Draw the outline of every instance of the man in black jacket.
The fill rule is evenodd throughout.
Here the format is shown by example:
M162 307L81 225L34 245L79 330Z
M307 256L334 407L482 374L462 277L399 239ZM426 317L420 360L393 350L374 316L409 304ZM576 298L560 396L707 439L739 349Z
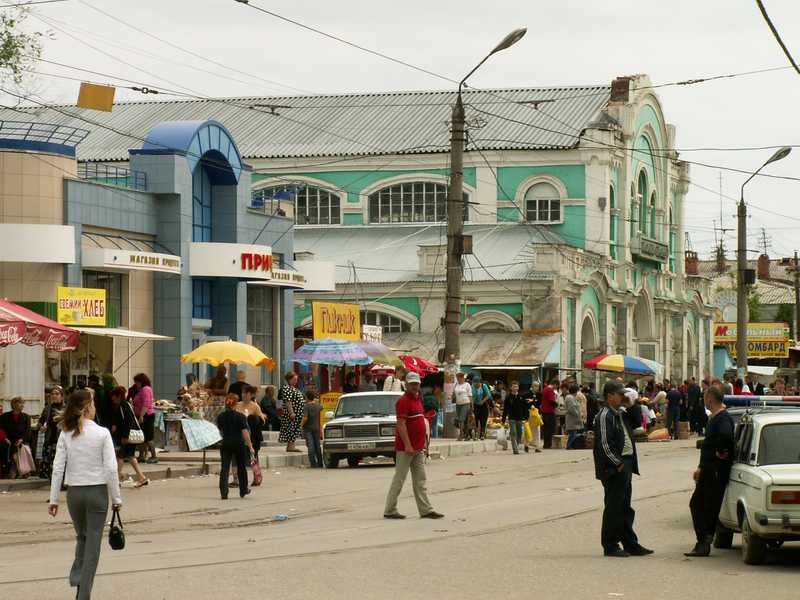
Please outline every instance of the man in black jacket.
M605 556L614 557L643 556L654 552L640 545L633 529L635 513L631 506L632 484L632 473L639 474L635 442L630 428L623 416L624 387L621 382L613 380L606 383L603 390L605 405L598 414L594 423L594 459L597 479L602 482L604 489L604 509L602 523L601 541Z
M532 401L520 394L518 382L512 381L510 392L505 398L503 406L502 422L505 423L508 418L510 422L510 434L512 445L513 454L519 454L519 445L522 441L524 433L524 425L529 416L529 412ZM526 442L524 446L526 452L530 451Z

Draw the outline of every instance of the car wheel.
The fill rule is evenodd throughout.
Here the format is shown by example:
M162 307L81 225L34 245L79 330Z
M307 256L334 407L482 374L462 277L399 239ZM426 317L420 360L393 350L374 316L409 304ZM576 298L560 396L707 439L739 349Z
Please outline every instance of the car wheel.
M720 549L731 549L732 547L734 532L730 530L726 529L720 527L716 532L713 544L715 548Z
M334 469L338 467L340 459L334 455L326 454L324 457L324 462L326 467L330 469Z
M349 467L354 468L358 466L361 461L360 457L352 456L348 456L347 458L347 462Z
M766 557L767 545L765 541L753 533L750 527L748 519L744 514L742 525L742 557L745 564L754 565L758 565L763 563Z

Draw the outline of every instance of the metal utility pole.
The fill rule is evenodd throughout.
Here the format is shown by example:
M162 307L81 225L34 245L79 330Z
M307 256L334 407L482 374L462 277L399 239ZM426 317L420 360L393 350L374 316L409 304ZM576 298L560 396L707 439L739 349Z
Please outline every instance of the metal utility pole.
M795 302L795 333L794 331L795 343L797 344L800 337L800 271L798 268L798 252L794 251L794 280Z
M737 332L736 345L737 361L737 376L744 379L747 373L747 335L748 313L748 287L751 282L748 277L747 260L746 223L747 211L744 199L744 188L764 167L771 163L785 158L791 151L791 147L783 147L777 151L742 184L737 214L738 224L737 279Z
M465 117L462 96L462 90L467 80L490 56L511 46L520 40L526 34L526 27L511 32L460 81L456 102L453 108L451 117L450 162L451 172L447 203L447 223L446 302L444 320L445 337L444 362L450 362L451 355L455 361L460 360L460 344L462 269L464 215L463 184L463 155L465 143Z

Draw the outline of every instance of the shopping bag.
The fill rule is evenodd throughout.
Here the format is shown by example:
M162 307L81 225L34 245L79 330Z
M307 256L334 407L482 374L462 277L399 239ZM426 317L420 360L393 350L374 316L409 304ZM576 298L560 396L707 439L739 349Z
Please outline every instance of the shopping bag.
M263 480L263 476L261 468L257 460L253 460L251 463L251 467L253 474L253 479L252 486L260 486Z
M528 422L524 422L524 436L525 442L526 444L530 444L533 440L533 435L532 430Z
M529 422L532 427L541 427L543 424L543 420L538 410L535 407L530 409L529 418Z
M18 453L19 471L19 476L25 476L34 471L35 469L35 464L29 445L24 444L19 447Z

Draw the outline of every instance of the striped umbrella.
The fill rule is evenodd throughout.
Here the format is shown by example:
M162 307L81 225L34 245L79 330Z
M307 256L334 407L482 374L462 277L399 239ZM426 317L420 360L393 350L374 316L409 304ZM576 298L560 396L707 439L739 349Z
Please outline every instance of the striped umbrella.
M373 362L377 364L390 365L394 367L398 366L402 366L402 362L396 353L382 343L362 340L353 342L359 347L371 358Z
M637 357L617 354L611 355L600 355L588 360L584 362L584 367L589 369L640 375L655 375L655 370L642 359Z
M303 364L320 364L336 366L349 365L367 365L373 362L366 352L353 342L329 339L311 341L299 348L288 357L291 361Z
M405 368L409 371L415 372L424 378L425 376L439 372L439 367L433 363L423 358L410 355L401 355L400 358L402 361Z

